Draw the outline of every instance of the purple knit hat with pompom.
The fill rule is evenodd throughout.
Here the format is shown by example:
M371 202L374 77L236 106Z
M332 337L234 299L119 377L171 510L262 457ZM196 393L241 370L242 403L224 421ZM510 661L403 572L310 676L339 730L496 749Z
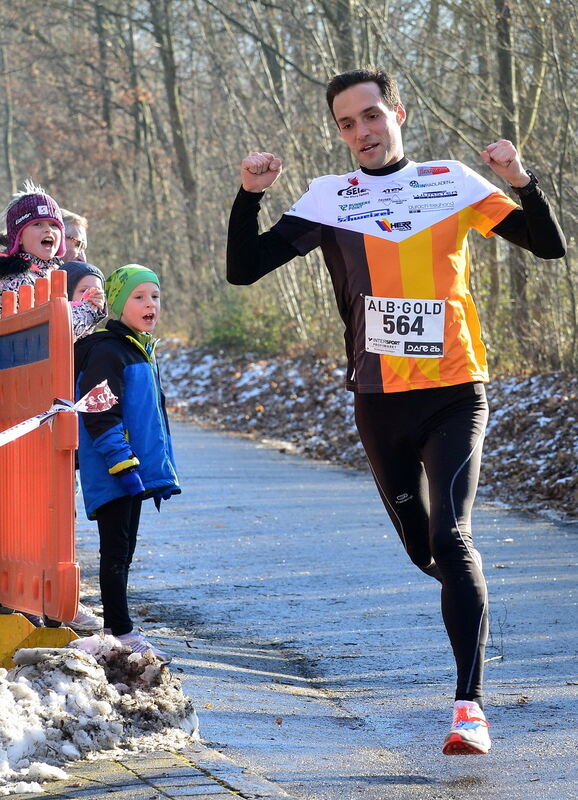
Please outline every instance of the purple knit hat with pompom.
M56 255L61 258L66 251L65 232L60 208L53 198L46 194L41 193L23 194L6 212L6 221L8 244L7 255L14 255L19 251L21 234L24 228L31 223L40 220L50 220L57 224L61 232L61 242Z

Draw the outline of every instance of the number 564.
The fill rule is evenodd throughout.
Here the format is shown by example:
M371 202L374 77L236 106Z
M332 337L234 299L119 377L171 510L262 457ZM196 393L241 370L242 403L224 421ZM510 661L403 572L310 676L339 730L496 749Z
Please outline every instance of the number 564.
M421 336L424 332L423 316L418 315L410 325L410 317L406 315L400 315L396 318L395 315L383 314L383 329L385 334L392 334L396 332L400 335L404 336L411 332Z

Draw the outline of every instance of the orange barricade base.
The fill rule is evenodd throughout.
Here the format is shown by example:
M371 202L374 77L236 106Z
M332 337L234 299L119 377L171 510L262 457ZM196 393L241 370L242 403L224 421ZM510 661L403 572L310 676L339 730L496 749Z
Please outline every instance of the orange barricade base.
M72 620L77 612L79 585L79 569L75 559L74 518L74 451L77 445L77 421L75 412L60 412L49 422L0 448L0 604L6 607L48 617L57 621ZM17 304L13 293L4 291L2 317L0 321L0 431L47 411L56 398L73 401L73 348L70 309L66 293L66 272L53 271L49 279L39 278L34 287L21 286ZM0 626L7 617L0 616Z
M80 637L68 627L52 628L36 628L22 614L10 614L8 615L0 615L0 667L10 669L14 667L13 655L18 649L40 647L63 647Z

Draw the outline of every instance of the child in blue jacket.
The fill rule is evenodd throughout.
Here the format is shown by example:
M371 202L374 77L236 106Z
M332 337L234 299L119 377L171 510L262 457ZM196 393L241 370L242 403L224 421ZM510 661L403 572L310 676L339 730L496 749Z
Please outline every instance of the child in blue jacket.
M105 328L77 342L75 347L76 392L77 399L105 379L119 401L106 412L79 414L79 466L86 512L89 519L97 519L100 539L100 583L105 629L137 653L151 650L161 661L168 663L170 657L150 644L140 632L134 630L127 603L128 574L136 544L142 501L151 496L159 509L161 501L181 492L176 472L164 396L154 355L156 341L152 336L160 315L160 287L157 275L146 267L132 264L117 269L107 278L105 286L109 308L119 319L110 319Z

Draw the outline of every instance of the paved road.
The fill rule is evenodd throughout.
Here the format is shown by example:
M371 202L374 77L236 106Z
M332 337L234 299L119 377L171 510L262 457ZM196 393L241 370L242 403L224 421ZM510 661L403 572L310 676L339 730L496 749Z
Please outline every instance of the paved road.
M444 757L439 750L451 718L453 669L447 641L440 621L438 587L408 563L367 475L283 454L241 438L178 424L174 428L183 495L168 502L159 517L148 502L132 577L132 603L149 633L176 655L173 664L198 709L203 739L235 762L256 772L295 798L318 800L450 800L478 796L487 800L578 799L578 652L576 568L578 564L578 528L513 515L480 503L475 514L476 541L484 559L492 604L486 704L494 746L488 757ZM94 582L94 527L81 520L79 552L85 575Z

